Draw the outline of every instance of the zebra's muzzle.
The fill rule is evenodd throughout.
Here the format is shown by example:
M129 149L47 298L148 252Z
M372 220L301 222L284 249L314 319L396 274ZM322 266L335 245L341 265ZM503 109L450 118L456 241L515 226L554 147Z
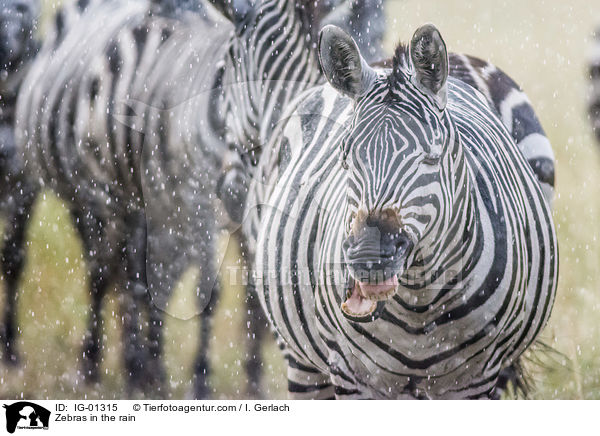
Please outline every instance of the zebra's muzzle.
M344 253L346 265L351 275L360 285L361 294L366 298L374 300L384 300L393 296L398 285L398 277L407 267L406 263L413 246L411 239L404 232L399 232L393 235L382 235L381 238L378 233L375 238L369 236L360 238L348 237L344 243Z
M394 214L388 212L383 216L372 214L359 214L355 220L352 230L343 243L343 248L345 264L350 276L350 282L346 291L345 299L341 305L341 309L345 317L353 321L364 322L373 321L379 317L384 310L385 302L396 294L399 284L399 276L405 270L407 259L413 246L412 241L406 232L399 226L400 222Z

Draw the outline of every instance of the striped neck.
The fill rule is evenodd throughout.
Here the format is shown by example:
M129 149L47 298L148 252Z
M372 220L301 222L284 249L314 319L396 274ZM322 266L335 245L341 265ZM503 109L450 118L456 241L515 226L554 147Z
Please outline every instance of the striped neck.
M230 47L226 60L225 73L225 95L227 123L234 135L229 140L242 155L246 155L250 164L256 164L262 148L270 138L274 128L280 121L282 113L293 98L320 81L321 77L318 61L309 29L310 11L301 8L293 0L267 0L257 6L255 15L241 34L232 36Z

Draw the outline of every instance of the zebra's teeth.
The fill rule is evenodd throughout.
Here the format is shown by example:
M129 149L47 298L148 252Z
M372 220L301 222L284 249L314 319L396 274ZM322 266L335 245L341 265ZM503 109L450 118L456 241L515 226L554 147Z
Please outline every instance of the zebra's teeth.
M396 275L395 275L382 283L376 284L372 284L361 282L358 283L359 290L361 295L366 299L373 301L383 301L388 299L392 297L397 292L398 284L399 284L398 279Z
M368 299L368 300L373 301L384 301L389 299L395 295L397 291L397 287L393 287L389 291L377 294L369 294L364 297Z

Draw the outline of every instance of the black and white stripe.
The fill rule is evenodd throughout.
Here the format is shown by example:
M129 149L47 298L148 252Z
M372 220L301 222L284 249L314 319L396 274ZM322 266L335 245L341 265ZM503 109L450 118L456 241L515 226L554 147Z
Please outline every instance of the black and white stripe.
M257 228L256 269L260 301L288 350L290 391L299 398L471 398L494 396L500 372L514 364L539 334L549 316L556 290L558 254L550 207L539 180L499 115L488 100L460 77L445 79L450 69L442 40L434 26L425 26L416 33L410 49L399 46L391 68L370 69L360 57L353 42L328 27L320 56L337 60L321 65L333 86L325 85L309 90L295 101L261 158L248 203ZM400 282L392 287L393 295L374 293L395 278ZM354 296L361 305L357 313L347 309Z
M544 189L548 199L551 199L553 182L552 150L538 120L521 90L510 78L490 64L474 58L452 54L450 58L450 69L454 75L475 86L488 97L490 106L500 113L505 113L503 120L525 155L529 157L536 174ZM243 120L249 119L245 126L238 126L237 135L234 139L234 143L251 150L249 161L257 161L262 148L279 117L268 118L262 117L263 107L255 102L263 104L269 101L267 96L277 95L277 91L269 80L276 81L280 72L274 69L266 74L258 75L254 73L264 67L251 58L244 56L245 50L233 51L230 57L234 66L237 59L242 67L232 81L257 83L259 77L265 78L260 84L238 92L239 98L231 104L231 112ZM266 8L279 8L278 16L282 22L302 22L302 14L283 2L266 2ZM249 238L250 251L252 255L255 235L260 222L260 214L249 213L244 223L245 233ZM258 204L260 209L264 197L270 188L264 187L250 193L247 210ZM274 45L273 53L264 55L263 59L281 58L285 56L292 58L292 54L281 53L281 46ZM253 176L258 185L263 184L266 176L260 171ZM537 156L542 157L541 161L552 164L545 166L541 172L535 160ZM308 87L313 79L312 73L306 69L303 73L308 79L304 87ZM303 87L301 85L286 95L287 99L281 99L286 102ZM261 16L256 16L255 27L260 29ZM310 41L307 41L305 52L309 53ZM248 39L252 38L251 33L240 37ZM273 160L282 159L280 155L273 155ZM272 110L266 110L268 114L278 113ZM297 48L294 53L298 52L297 47L290 43L289 47ZM265 7L262 3L258 9ZM507 100L507 96L514 97Z

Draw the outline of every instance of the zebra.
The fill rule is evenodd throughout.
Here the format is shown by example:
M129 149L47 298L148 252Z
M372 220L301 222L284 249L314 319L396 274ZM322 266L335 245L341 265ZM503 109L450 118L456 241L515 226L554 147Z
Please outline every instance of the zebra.
M0 327L0 338L4 348L3 359L9 364L15 364L20 360L14 343L17 329L16 322L17 284L24 265L25 257L25 232L28 219L38 193L37 185L32 182L23 169L22 155L17 148L14 136L14 122L18 93L23 81L40 49L40 41L36 36L37 30L37 21L41 9L39 1L12 0L3 5L1 30L3 43L2 50L4 58L2 94L2 154L0 165L4 182L1 195L3 207L7 210L7 224L3 236L2 271L5 278L5 286L6 300L3 309L3 318ZM67 27L79 17L87 4L83 0L76 3L62 7L57 14L51 30L45 38L45 45L56 46L62 38ZM10 60L9 52L13 58Z
M67 202L75 224L82 238L90 273L92 307L84 353L83 374L88 382L98 381L102 331L99 316L103 297L112 277L116 277L124 290L122 296L124 358L129 395L138 390L164 395L165 374L161 359L163 311L166 303L162 290L172 287L186 262L199 264L202 270L198 289L200 313L206 306L210 312L215 294L211 247L215 217L209 196L181 199L203 188L204 176L211 173L195 166L201 177L185 179L190 170L186 165L179 174L167 174L166 169L187 162L173 158L182 150L174 148L166 153L154 153L156 142L176 132L166 131L169 105L202 78L203 70L191 79L182 74L189 64L162 63L160 56L169 51L175 56L181 54L172 35L177 35L189 59L197 65L202 57L217 58L212 52L220 50L219 40L228 34L228 27L220 32L198 3L182 17L173 17L158 9L159 2L134 1L125 3L107 0L80 5L86 9L69 29L43 47L23 85L17 108L16 138L26 155L28 174L36 175L39 186L51 189ZM201 325L202 346L195 365L195 397L207 396L207 358L209 326L203 317ZM191 233L209 235L191 242L186 240L187 221L202 227ZM153 281L147 286L146 249L153 256ZM215 46L203 41L202 29L213 32ZM156 130L147 130L136 124L138 117ZM171 95L177 84L182 93ZM189 152L177 157L185 160ZM174 204L184 209L179 213Z
M439 31L430 23L416 30L408 46L397 45L391 67L370 67L362 57L353 39L334 25L322 29L319 42L320 64L328 83L308 90L292 102L261 156L248 198L246 221L261 222L245 228L255 239L255 268L257 292L268 317L285 346L290 394L296 398L495 398L502 371L513 367L525 350L535 341L551 313L558 275L558 248L549 204L535 167L529 164L493 104L467 82L451 75L446 46Z
M40 49L40 42L37 33L37 21L41 10L40 1L10 0L2 7L2 58L8 60L3 62L2 87L2 155L0 165L4 182L0 202L7 211L7 224L3 236L2 271L5 278L5 288L6 298L0 330L0 340L4 348L3 359L9 364L16 364L19 360L15 339L17 329L16 322L17 284L25 262L25 230L33 206L38 194L38 188L23 169L22 154L17 149L14 136L14 122L18 92L24 79ZM69 27L77 20L93 0L79 0L75 3L67 4L59 9L50 30L44 37L45 47L57 47Z
M3 360L10 364L16 364L18 359L14 349L15 323L13 305L16 297L17 279L24 262L24 245L25 225L34 193L33 185L23 172L23 163L16 149L13 127L16 102L19 89L26 74L39 48L39 42L36 37L38 16L40 12L39 0L10 0L3 2L0 12L0 189L0 208L6 220L1 257L6 297L3 310L5 322L0 327L0 341L4 346Z
M588 57L588 73L589 87L587 107L588 114L593 131L594 134L597 140L600 141L600 30L597 30L594 35L591 48Z

